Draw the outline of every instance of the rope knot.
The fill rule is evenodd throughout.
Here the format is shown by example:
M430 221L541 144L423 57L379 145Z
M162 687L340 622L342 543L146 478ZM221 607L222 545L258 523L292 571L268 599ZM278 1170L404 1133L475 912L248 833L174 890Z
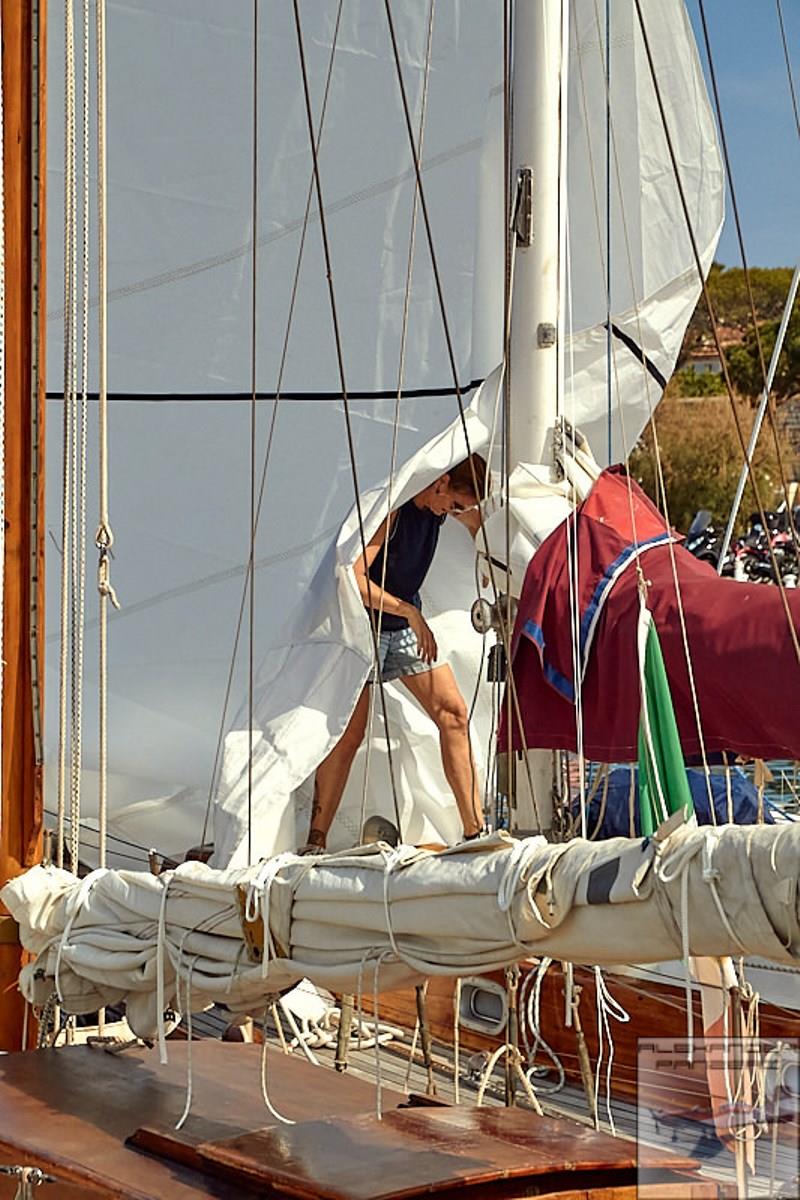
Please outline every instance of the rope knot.
M97 587L99 596L110 599L115 609L119 610L121 606L110 580L110 560L113 556L111 549L113 542L113 534L107 524L100 524L96 536L96 544L98 551L98 564Z
M113 546L114 540L113 532L109 524L102 520L97 529L95 536L95 543L97 548L101 555L110 553Z

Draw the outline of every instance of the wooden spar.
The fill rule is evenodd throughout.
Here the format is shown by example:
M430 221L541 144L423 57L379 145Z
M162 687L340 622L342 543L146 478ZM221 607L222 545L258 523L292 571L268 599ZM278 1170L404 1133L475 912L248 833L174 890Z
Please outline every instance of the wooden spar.
M45 62L46 5L40 0L2 0L3 174L5 217L5 525L3 619L2 772L2 808L0 812L0 880L11 878L35 863L41 856L42 806L42 770L39 714L42 694L44 522L36 516L43 513L43 472L38 469L43 453L44 380L38 364L43 363L45 319L44 292L44 172L45 82L37 64ZM23 959L14 924L0 906L0 1049L17 1050L23 1045L24 1002L15 985ZM35 1034L32 1021L28 1023L28 1044Z

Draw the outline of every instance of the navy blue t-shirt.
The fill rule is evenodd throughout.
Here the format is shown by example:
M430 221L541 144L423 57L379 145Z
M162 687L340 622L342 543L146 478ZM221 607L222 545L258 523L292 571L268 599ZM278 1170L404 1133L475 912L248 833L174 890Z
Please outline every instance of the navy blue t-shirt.
M386 592L421 609L419 590L427 574L435 552L440 530L446 515L436 515L426 508L420 508L412 498L399 509L386 540L370 566L368 574L371 580L380 587L382 582L384 557L386 557L386 572L383 585ZM409 623L405 618L383 612L380 629L389 631L407 628Z

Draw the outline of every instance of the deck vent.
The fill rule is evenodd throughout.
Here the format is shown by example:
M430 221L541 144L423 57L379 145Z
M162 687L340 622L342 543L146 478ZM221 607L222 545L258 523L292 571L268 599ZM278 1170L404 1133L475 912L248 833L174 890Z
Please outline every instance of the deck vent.
M460 1025L465 1028L491 1036L501 1033L506 1026L508 1014L506 994L505 989L494 981L478 977L467 977L462 980L459 1016Z

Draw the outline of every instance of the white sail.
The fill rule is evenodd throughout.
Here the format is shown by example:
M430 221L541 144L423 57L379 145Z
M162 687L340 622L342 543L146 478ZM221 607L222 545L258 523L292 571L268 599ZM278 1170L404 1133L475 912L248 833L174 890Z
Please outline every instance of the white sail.
M111 401L111 517L116 537L113 580L123 608L112 616L109 754L112 802L136 804L120 833L171 852L200 837L248 558L251 352L252 4L187 3L109 4L109 390L144 398ZM452 375L385 17L371 0L344 0L320 142L320 169L359 487L367 492L391 471L396 395L400 389L397 460L401 465L458 416L455 382L472 395L473 268L480 156L488 92L497 79L501 28L493 11L446 0L437 7L427 68L427 4L396 6L397 35L412 119L419 129L423 92L427 88L421 168L457 371ZM282 629L336 541L355 495L316 201L312 199L266 482L256 547L256 667L279 644ZM256 388L275 393L312 173L292 4L260 5ZM51 41L50 256L49 390L61 387L61 282L56 241L61 223L60 23L54 10ZM333 44L337 2L300 4L310 87L317 127ZM57 697L59 556L51 542L48 696ZM87 644L85 760L91 768L94 755L95 636L90 622ZM160 797L180 798L173 843L145 831ZM60 438L49 439L50 520L56 544L60 539ZM247 697L248 650L241 639L227 724ZM261 469L275 404L267 399L258 402L257 461ZM415 225L406 335L403 331L408 258ZM48 739L54 762L57 704L52 703ZM51 429L59 428L60 404L50 402ZM55 771L48 771L50 809Z
M174 853L201 835L248 557L252 292L252 175L258 180L255 386L266 397L280 389L284 400L259 399L256 456L260 468L276 414L256 545L255 645L240 641L225 727L230 732L217 813L218 852L244 851L248 809L242 763L248 748L247 660L252 657L262 683L254 698L256 854L294 844L305 831L290 795L341 732L368 669L367 621L347 589L346 568L360 548L353 536L353 479L305 111L303 82L291 4L259 6L257 147L252 127L253 7L207 0L131 5L109 2L109 389L121 398L111 404L111 517L116 536L113 581L123 606L111 623L110 769L112 803L130 805L116 831ZM385 15L371 0L343 0L338 28L336 0L300 4L308 80L319 145L319 166L359 491L379 490L370 519L388 502L397 391L401 390L392 504L466 453L454 384L466 403L501 359L503 307L502 175L494 167L502 136L502 20L495 6L437 0L429 49L427 3L393 4L403 79L420 148L422 175L453 360L445 334ZM588 432L598 458L606 458L607 378L612 375L612 458L623 450L616 403L624 404L628 447L656 398L629 343L638 344L658 371L668 375L698 289L632 2L612 5L610 121L606 126L605 31L596 29L594 4L572 4L569 122L569 215L566 414ZM714 133L683 5L644 6L668 117L704 262L710 261L721 216L721 177ZM409 835L452 839L459 829L430 726L389 688L400 806ZM476 684L481 645L465 618L474 590L473 549L462 529L449 531L425 599L468 698ZM379 721L367 789L359 762L332 841L344 846L357 836L362 810L393 812ZM62 145L58 85L51 84L50 239L60 227ZM61 387L59 255L50 253L49 392ZM50 588L48 695L57 695L57 586ZM471 424L470 449L486 439L495 401L487 384ZM607 363L606 224L611 223L611 322L629 341L612 336L612 366ZM477 750L488 743L491 698L481 685L473 733ZM50 39L51 82L63 69L57 4ZM88 701L85 758L90 784L95 735ZM49 479L60 478L58 437L50 437ZM59 489L50 487L51 524L58 542ZM347 636L321 650L325 621ZM86 688L97 688L90 626ZM54 760L56 705L49 705L48 743ZM57 581L59 560L53 551L47 571ZM53 807L54 770L48 770L48 806ZM57 429L60 405L52 400L49 419ZM280 367L291 303L285 370Z
M125 998L129 1024L143 1038L162 1030L165 1005L195 1011L211 1001L260 1015L275 993L305 978L338 991L387 990L433 975L463 976L498 968L534 955L606 965L622 960L648 962L691 955L723 956L757 951L792 967L800 956L800 914L797 905L799 827L682 827L662 841L620 838L594 844L581 839L554 846L541 837L515 840L503 833L435 855L415 847L370 846L318 860L285 855L244 870L219 871L194 862L159 877L133 872L97 871L83 880L53 868L36 867L4 887L1 898L20 925L21 941L37 958L23 970L20 983L27 1000L41 1005L55 989L66 1012L86 1012Z

